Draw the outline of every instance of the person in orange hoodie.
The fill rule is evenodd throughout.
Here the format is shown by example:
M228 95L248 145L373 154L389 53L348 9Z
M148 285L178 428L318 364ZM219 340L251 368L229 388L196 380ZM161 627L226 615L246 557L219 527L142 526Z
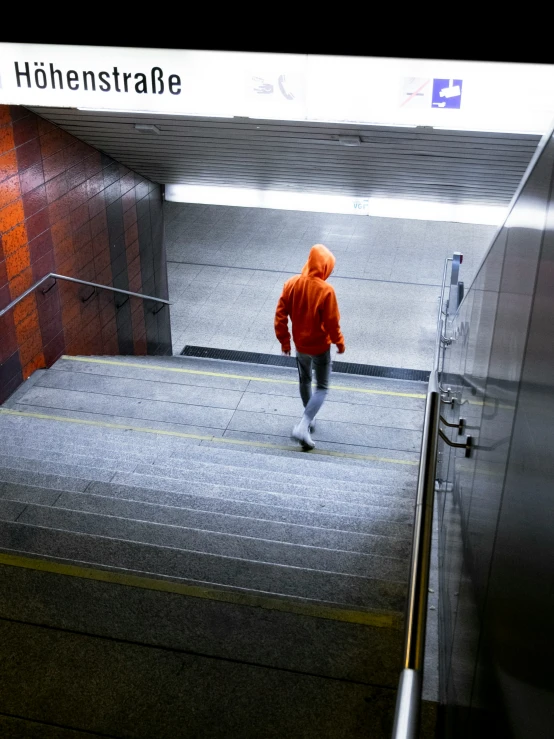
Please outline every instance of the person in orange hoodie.
M293 428L292 438L300 442L304 449L313 449L315 445L310 434L315 428L314 420L324 401L328 390L331 367L330 344L336 344L339 355L345 352L345 342L340 327L340 315L335 290L326 281L333 271L336 259L330 250L322 244L315 244L311 249L306 263L300 275L295 275L286 282L277 305L274 322L275 333L285 355L291 355L291 338L288 326L289 316L292 324L292 337L295 345L298 370L300 395L304 406L304 413L299 423ZM312 371L315 371L316 389L312 394Z

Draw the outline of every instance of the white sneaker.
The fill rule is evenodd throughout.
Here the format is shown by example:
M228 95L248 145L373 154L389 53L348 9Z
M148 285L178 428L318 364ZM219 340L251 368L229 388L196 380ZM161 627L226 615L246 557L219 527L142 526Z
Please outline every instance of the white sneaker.
M300 423L293 428L291 437L300 443L304 449L313 449L315 446L315 444L311 438L309 430L303 430Z

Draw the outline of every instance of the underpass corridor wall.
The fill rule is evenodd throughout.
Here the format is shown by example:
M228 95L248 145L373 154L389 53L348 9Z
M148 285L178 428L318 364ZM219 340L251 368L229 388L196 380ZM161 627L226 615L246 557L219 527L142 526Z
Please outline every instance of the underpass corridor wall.
M163 202L160 187L23 107L0 105L0 311L49 272L168 299L167 271L164 244ZM167 305L154 313L154 303L70 283L58 281L45 294L38 288L0 319L0 403L37 369L48 367L63 354L171 354L170 315Z
M446 706L448 738L503 736L508 739L552 736L554 723L552 665L554 658L553 622L554 500L552 495L554 432L553 338L554 252L554 138L545 136L504 224L500 228L447 333L453 342L446 348L443 381L457 399L454 406L443 406L443 412L452 423L463 417L475 444L469 459L463 449L441 447L441 489L437 497L440 526L439 557L440 586L441 700ZM461 441L457 429L448 428L452 441Z

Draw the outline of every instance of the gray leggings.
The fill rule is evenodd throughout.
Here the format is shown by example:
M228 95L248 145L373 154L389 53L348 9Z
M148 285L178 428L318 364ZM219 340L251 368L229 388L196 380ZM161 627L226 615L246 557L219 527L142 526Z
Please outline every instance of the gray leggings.
M321 355L310 355L297 352L296 356L299 375L299 383L300 395L305 409L304 413L310 422L313 420L320 409L324 401L328 390L331 367L331 354L329 349ZM315 370L316 389L312 395L312 370Z

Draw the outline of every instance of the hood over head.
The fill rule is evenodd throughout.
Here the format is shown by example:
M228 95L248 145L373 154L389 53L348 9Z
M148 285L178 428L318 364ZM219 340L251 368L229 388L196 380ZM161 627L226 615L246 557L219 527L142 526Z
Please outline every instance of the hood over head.
M321 279L326 280L332 272L335 265L335 258L331 251L322 244L315 244L311 249L307 261L302 270L302 276L307 277L317 277Z

